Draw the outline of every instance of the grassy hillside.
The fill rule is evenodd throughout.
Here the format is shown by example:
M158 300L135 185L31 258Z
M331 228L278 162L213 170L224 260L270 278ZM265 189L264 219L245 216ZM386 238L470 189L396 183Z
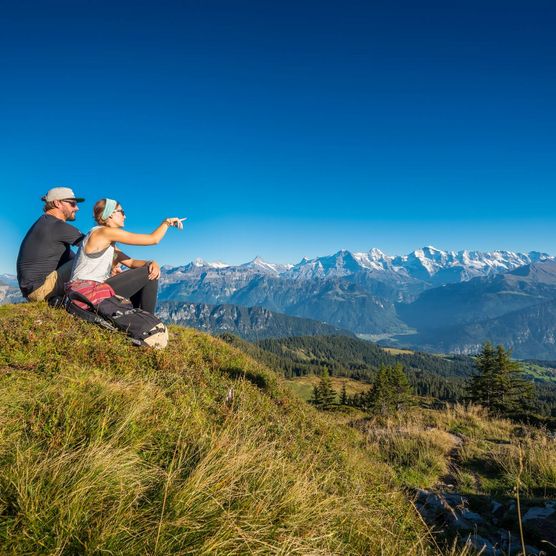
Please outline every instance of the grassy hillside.
M108 333L45 305L0 306L0 552L18 554L48 553L66 554L427 554L429 537L411 505L394 484L394 472L364 440L360 432L334 423L330 416L319 413L293 395L274 373L225 342L189 329L171 328L171 345L162 353L130 346L121 335Z
M518 479L521 458L522 469L519 479L523 493L530 496L552 498L556 497L556 445L553 435L546 429L495 417L479 406L465 406L457 404L440 409L426 408L427 400L416 398L414 405L392 415L366 415L363 411L352 407L338 406L335 416L337 422L349 422L363 433L368 444L380 458L394 468L401 483L410 488L445 488L443 477L449 474L452 486L456 485L459 493L492 496L512 496ZM313 387L321 380L313 375L288 380L289 386L304 399L311 400ZM370 387L352 379L332 377L330 383L339 396L343 386L350 397Z

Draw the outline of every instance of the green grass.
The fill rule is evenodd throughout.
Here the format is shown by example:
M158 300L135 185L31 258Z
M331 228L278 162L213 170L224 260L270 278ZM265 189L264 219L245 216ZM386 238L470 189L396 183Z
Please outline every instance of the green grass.
M423 412L417 408L413 408L397 415L387 416L378 416L364 422L360 426L365 435L368 445L376 451L382 460L393 466L402 485L412 488L433 488L444 474L448 473L448 454L454 446L454 440L448 432L428 425L423 419Z
M416 353L412 350L399 348L386 347L382 347L382 349L392 355L407 354L411 354Z
M551 382L556 382L556 369L549 367L544 367L538 364L530 363L521 363L525 374L527 377L542 381Z
M164 352L132 347L120 334L111 334L43 304L0 307L0 550L4 554L316 554L431 554L428 532L395 482L394 472L356 430L337 424L331 415L320 413L296 397L276 374L221 341L196 331L172 326L170 345Z
M310 375L297 378L289 379L286 382L289 387L300 397L306 401L310 400L312 396L314 386L318 385L320 381L320 377ZM338 377L330 377L331 383L334 390L338 393L338 398L341 394L344 383L346 387L346 395L353 396L354 394L367 391L371 386L370 384L348 378Z

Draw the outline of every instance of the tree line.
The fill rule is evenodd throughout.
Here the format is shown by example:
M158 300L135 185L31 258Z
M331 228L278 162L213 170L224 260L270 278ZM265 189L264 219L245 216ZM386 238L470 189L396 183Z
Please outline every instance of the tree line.
M400 365L403 369L412 392L418 396L449 403L475 401L470 391L470 378L477 374L477 362L481 360L481 353L478 357L466 356L440 356L416 352L412 353L392 354L372 343L354 338L335 336L298 337L261 340L255 344L244 341L230 334L220 336L288 378L303 376L322 376L326 373L331 377L344 377L356 380L371 387L382 367L393 367ZM537 396L531 403L536 413L544 417L556 416L556 383L544 382L535 384ZM364 406L369 401L350 398L349 405ZM341 392L337 392L335 400L341 400Z
M524 378L524 371L521 365L511 358L511 352L500 345L494 347L490 342L486 342L475 360L475 373L465 381L466 394L465 400L483 406L495 415L513 418L525 417L534 407L535 392L534 385ZM348 396L344 384L340 395L333 389L328 371L325 370L318 384L314 386L311 402L320 409L329 410L339 406L354 406L370 413L387 414L401 409L413 403L412 389L402 364L382 365L378 371L370 388L363 392Z

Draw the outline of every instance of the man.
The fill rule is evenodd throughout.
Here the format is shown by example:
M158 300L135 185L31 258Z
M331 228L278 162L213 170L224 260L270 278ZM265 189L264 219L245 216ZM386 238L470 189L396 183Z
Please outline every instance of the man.
M17 260L17 277L21 292L30 301L38 301L47 300L52 297L64 295L64 283L68 281L70 276L74 254L70 247L79 244L85 235L76 228L66 222L75 220L75 214L79 210L78 203L83 202L84 198L76 198L71 188L61 187L50 189L42 199L45 203L43 209L44 213L33 225L27 233L21 245Z

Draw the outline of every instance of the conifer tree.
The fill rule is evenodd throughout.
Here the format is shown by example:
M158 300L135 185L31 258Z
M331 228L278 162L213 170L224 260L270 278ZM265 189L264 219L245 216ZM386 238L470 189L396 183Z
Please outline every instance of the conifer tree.
M322 399L320 390L319 385L315 385L314 387L313 385L313 391L311 401L311 403L318 407L322 406Z
M511 352L500 345L495 348L490 342L486 342L476 360L477 374L473 375L468 383L469 398L474 402L482 405L497 414L510 414L524 410L531 404L534 390L533 385L522 377L523 369L519 363L511 359Z
M401 365L397 364L393 366L381 366L371 389L365 399L365 408L377 413L385 414L399 409L408 404L411 398L411 391L409 383Z
M344 382L343 381L341 395L340 400L340 404L344 406L347 405L348 405L348 398L346 390L346 383Z
M319 389L320 393L321 401L320 407L326 410L331 408L335 405L337 394L335 390L333 389L330 377L328 371L328 369L324 369L319 385Z

